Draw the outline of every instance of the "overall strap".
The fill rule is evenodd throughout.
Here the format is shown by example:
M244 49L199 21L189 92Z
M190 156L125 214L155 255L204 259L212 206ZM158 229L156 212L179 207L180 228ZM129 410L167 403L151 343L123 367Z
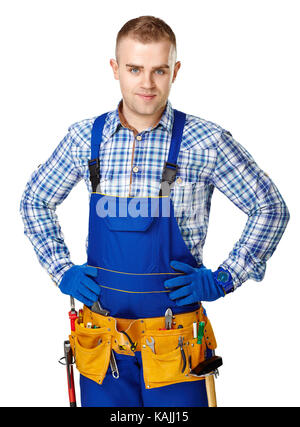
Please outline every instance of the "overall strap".
M164 165L161 182L161 186L159 196L169 196L170 192L170 186L175 180L178 167L177 160L180 148L182 138L183 130L185 124L186 118L186 114L175 109L174 110L174 119L172 133L172 137L168 154L168 158Z
M186 114L175 109L174 110L174 119L172 133L172 137L167 160L164 165L161 182L161 186L159 195L170 195L170 186L175 180L178 167L177 164L177 159L180 148L184 125L186 118ZM93 125L91 136L91 160L87 163L89 164L90 178L92 186L92 191L95 192L100 181L100 168L99 153L103 129L107 113L106 113L96 118Z
M90 174L90 179L92 186L92 192L96 192L97 187L100 182L100 168L99 153L102 136L103 129L107 113L105 113L95 119L92 130L91 135L91 160L88 161Z

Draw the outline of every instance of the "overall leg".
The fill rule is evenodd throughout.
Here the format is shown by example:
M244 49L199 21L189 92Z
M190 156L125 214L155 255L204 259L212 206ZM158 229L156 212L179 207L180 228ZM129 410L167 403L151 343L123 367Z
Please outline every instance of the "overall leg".
M109 367L105 378L101 386L100 385L82 375L80 377L81 401L81 407L138 407L142 406L142 400L140 382L140 368L135 357L120 355L115 353L115 357L120 375L118 379L113 378L110 367Z

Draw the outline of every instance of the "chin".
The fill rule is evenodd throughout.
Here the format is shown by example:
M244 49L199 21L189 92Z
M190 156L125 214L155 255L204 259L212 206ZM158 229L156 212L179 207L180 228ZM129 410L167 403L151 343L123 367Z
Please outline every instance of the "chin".
M163 107L163 104L159 103L154 103L156 104L148 105L142 105L140 104L136 105L136 111L141 114L154 114Z

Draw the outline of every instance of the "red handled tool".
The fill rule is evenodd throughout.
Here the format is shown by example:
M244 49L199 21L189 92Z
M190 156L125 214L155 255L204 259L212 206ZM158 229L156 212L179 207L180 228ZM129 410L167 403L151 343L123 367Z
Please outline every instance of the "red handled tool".
M75 387L74 383L73 366L74 361L73 360L72 350L69 341L64 341L64 350L65 358L67 373L68 391L69 397L70 407L77 407L76 400Z
M71 310L69 312L69 316L71 327L71 331L75 331L75 321L78 317L77 312L75 308L75 302L73 297L70 297L71 306Z
M74 360L70 343L70 341L64 341L64 356L59 361L59 363L66 365L67 375L68 392L69 398L70 407L77 407L76 400L75 388L74 379L74 375L73 368ZM75 331L75 321L78 317L77 312L75 309L75 302L73 297L70 297L71 305L71 309L69 312L70 326L71 324L71 332ZM65 363L61 362L64 358Z

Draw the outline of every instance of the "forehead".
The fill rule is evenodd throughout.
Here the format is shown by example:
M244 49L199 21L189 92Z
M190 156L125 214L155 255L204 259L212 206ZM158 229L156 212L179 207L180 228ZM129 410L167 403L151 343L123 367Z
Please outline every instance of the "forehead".
M175 51L173 44L169 40L165 39L158 41L151 42L147 43L143 43L130 37L125 37L120 40L118 47L118 56L120 62L140 64L150 64L154 65L157 63L166 63L171 64L174 59Z

